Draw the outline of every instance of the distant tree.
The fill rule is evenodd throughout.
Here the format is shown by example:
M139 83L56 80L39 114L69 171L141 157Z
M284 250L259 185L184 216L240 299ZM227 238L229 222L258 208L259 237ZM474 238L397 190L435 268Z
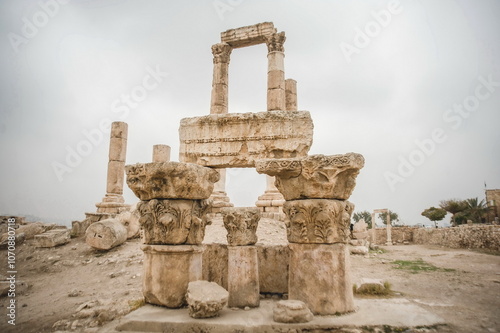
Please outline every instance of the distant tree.
M391 225L394 226L398 221L399 223L399 218L398 214L389 210L389 214ZM385 212L379 214L379 217L385 226L386 222L387 224L387 213Z
M473 222L477 223L481 223L484 216L488 213L490 209L487 205L486 201L483 198L480 202L477 197L476 198L472 198L465 200L466 204L467 204L466 213L467 218L472 220Z
M452 199L448 199L450 200L445 200L441 201L439 206L443 209L452 214L451 221L452 226L455 226L459 224L467 222L465 217L463 213L467 208L467 204L464 200ZM464 219L465 218L465 222Z
M437 228L437 221L440 221L446 216L447 212L446 210L442 208L430 207L422 212L421 215L426 217L435 223L435 227Z
M370 228L371 228L372 223L372 219L371 214L367 211L366 210L364 211L354 213L352 219L356 222L360 221L362 218L367 224L369 229Z

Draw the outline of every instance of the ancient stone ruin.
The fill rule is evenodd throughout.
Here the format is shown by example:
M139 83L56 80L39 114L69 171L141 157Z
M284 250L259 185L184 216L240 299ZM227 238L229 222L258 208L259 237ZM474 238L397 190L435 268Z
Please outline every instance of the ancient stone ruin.
M204 249L201 245L210 212L221 214L227 231L228 247L227 268L228 306L241 308L258 307L260 302L259 265L256 230L261 217L283 218L285 212L290 255L288 287L289 301L277 306L275 316L280 322L305 322L311 320L311 315L332 315L354 311L353 294L349 273L349 256L347 245L350 234L350 218L355 206L347 200L354 189L356 177L364 164L363 155L352 153L341 155L307 155L312 144L313 124L309 111L297 111L296 81L284 79L284 32L278 33L271 22L229 30L221 34L221 42L212 46L214 68L210 114L181 120L179 131L180 141L180 162L169 162L169 154L156 147L153 162L126 166L127 184L141 201L137 206L140 224L143 229L144 261L143 292L146 302L175 309L189 304L191 317L214 317L225 303L224 293L214 293L206 303L194 281L202 280L202 256ZM266 43L268 50L268 70L267 111L252 113L229 113L228 96L228 71L231 50ZM225 168L253 168L267 176L267 190L259 199L255 208L234 208L225 192ZM111 186L108 192L118 194L118 190Z

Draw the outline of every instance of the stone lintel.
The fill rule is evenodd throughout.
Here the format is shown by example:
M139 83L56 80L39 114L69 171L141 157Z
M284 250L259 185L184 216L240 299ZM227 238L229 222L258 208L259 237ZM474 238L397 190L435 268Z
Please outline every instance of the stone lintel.
M229 44L233 48L238 48L250 46L260 44L266 42L266 38L276 33L277 31L272 22L265 22L258 24L232 29L227 30L221 33L221 42Z

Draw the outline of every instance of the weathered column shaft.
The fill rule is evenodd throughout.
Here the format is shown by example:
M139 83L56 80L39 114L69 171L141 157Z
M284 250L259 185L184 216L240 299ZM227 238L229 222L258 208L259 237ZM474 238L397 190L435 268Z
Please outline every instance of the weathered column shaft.
M351 279L350 274L350 265L348 249L346 244L307 244L289 243L290 252L289 271L289 283L288 290L290 299L300 300L306 303L311 311L316 315L332 315L336 313L345 313L354 311L354 304Z
M267 100L267 111L280 110L286 110L285 93L284 58L284 49L283 45L286 39L284 32L276 33L267 38L266 42L268 49L268 77Z
M230 56L232 49L226 42L212 45L213 61L214 66L213 69L213 76L210 114L221 114L228 113L228 71Z
M171 147L168 145L159 144L153 146L152 162L169 162L170 160Z
M258 307L260 303L259 284L259 275L257 250L255 246L252 245L248 246L228 246L228 288L229 294L228 307L238 307L243 308L247 306L252 307Z
M297 90L296 86L298 82L292 79L286 79L285 82L285 98L286 110L289 111L296 111L298 110L297 99Z
M124 175L124 170L126 155L128 129L128 125L123 122L113 122L111 128L109 154L109 159L107 177L107 194L122 196L123 193ZM122 197L120 202L124 202Z

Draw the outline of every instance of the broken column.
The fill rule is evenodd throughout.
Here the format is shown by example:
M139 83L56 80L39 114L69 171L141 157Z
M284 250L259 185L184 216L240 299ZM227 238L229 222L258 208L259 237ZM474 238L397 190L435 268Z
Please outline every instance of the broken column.
M349 253L347 247L350 231L350 220L354 205L347 200L354 189L356 177L364 164L364 158L361 154L350 153L343 155L313 155L305 158L273 159L256 161L256 171L278 178L276 184L286 201L283 208L287 218L286 222L290 253L288 290L290 299L300 300L307 304L313 314L328 315L350 312L354 310L352 284L350 277Z
M230 198L227 195L225 190L226 184L226 169L222 168L214 169L219 172L220 177L218 182L214 186L214 190L210 197L212 201L212 213L219 213L222 208L227 207L231 207L235 206L230 202Z
M168 162L170 161L170 157L171 147L168 145L161 144L153 145L152 162Z
M106 194L101 203L96 204L98 213L118 214L128 209L129 205L125 204L123 196L124 170L126 155L127 141L128 125L124 122L113 122L111 126L110 136L109 157L107 176L107 181Z
M283 221L284 215L282 207L285 201L282 194L278 190L274 184L276 178L266 175L266 189L263 195L259 196L256 205L261 211L261 216L265 218L269 218Z
M193 164L173 162L150 163L130 165L126 166L127 183L136 196L141 200L137 206L140 216L139 221L144 231L144 259L143 292L146 302L171 308L182 307L186 302L185 296L189 282L202 279L202 243L207 222L206 215L210 209L210 203L207 199L213 191L213 185L218 179L219 175L215 170Z
M284 31L279 33L275 33L266 37L266 43L268 50L268 76L267 99L267 111L280 110L286 110L285 95L284 61L284 43L286 39Z
M257 242L256 230L260 219L260 212L258 208L252 207L246 208L223 208L221 211L223 218L224 225L227 231L228 251L228 287L229 295L228 306L241 308L250 307L258 307L260 303L259 274L257 249L254 244Z

